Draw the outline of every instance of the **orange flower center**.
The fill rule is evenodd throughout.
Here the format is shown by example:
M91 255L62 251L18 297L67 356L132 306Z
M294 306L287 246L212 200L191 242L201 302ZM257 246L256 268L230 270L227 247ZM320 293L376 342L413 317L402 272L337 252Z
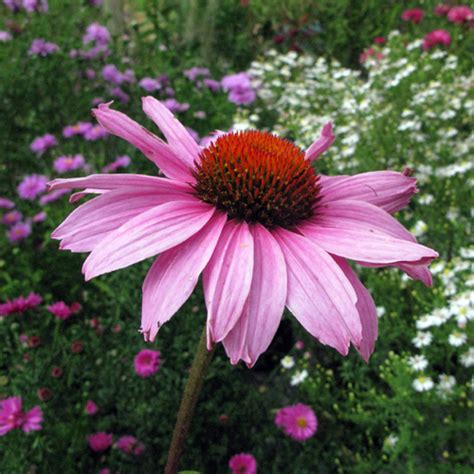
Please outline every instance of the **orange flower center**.
M290 228L313 215L313 208L318 198L317 177L302 150L293 144L269 133L257 131L245 131L223 135L202 151L195 165L194 175L196 179L195 190L198 197L205 202L210 203L227 213L230 218L237 218L251 223L258 222L269 228L276 226Z
M301 428L306 428L308 425L307 420L303 417L298 417L296 421L297 426Z

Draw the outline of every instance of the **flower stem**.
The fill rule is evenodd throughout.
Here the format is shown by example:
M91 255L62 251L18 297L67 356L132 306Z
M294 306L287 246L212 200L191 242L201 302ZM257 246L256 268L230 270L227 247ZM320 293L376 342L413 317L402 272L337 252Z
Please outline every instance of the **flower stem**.
M198 344L186 386L183 395L177 416L177 418L168 454L165 470L165 474L176 474L178 470L179 464L185 441L188 431L200 393L202 387L205 374L213 356L214 348L208 351L206 345L206 329L205 326Z

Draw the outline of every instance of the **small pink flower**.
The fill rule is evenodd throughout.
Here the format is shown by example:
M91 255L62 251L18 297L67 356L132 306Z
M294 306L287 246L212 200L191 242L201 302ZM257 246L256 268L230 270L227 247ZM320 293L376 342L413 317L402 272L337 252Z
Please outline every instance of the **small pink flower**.
M120 450L126 454L141 455L144 450L144 445L140 442L133 436L127 435L119 438L116 443L116 447Z
M43 153L48 149L57 145L57 141L54 135L50 134L45 134L45 135L38 137L31 143L30 148L31 150L39 155Z
M84 44L93 43L97 45L107 45L110 40L110 34L107 28L103 26L98 23L93 23L87 27L86 32L82 39Z
M449 46L451 43L451 34L447 31L442 29L438 29L431 32L426 35L423 40L423 48L426 52L431 49L437 45Z
M15 243L25 239L31 234L31 227L29 223L19 222L11 227L7 232L7 238L11 243Z
M95 415L98 411L99 410L97 405L96 404L93 400L87 400L85 408L86 413L89 415Z
M87 437L88 444L91 449L96 452L101 452L105 451L112 445L113 439L113 435L109 433L101 432L92 434Z
M59 301L47 306L48 311L59 319L63 320L67 320L74 312L64 301Z
M138 85L146 91L149 92L153 92L158 90L162 88L160 82L155 79L149 77L145 77L139 81Z
M275 424L282 429L291 438L298 441L304 441L312 437L316 433L317 427L317 419L313 410L308 406L300 403L295 405L285 407L279 410L278 411L275 418Z
M474 20L474 11L469 7L465 5L460 5L462 6L457 6L450 9L447 15L448 20L453 23L459 24L470 21Z
M41 424L43 420L43 416L41 408L37 406L25 413L22 409L22 401L21 397L11 397L0 401L0 436L4 435L15 428L21 428L24 432L28 432L42 429Z
M59 378L62 376L63 372L63 370L59 367L55 366L57 367L53 367L51 371L51 376L54 378Z
M43 175L34 174L25 176L17 188L18 195L25 200L33 200L37 197L45 192L47 188L48 177Z
M304 349L305 345L303 341L302 340L298 340L297 342L296 340L295 347L296 349L300 350Z
M30 293L27 297L20 296L12 300L7 300L4 304L0 304L0 316L5 316L16 313L22 313L39 305L42 301L42 297L39 295L34 293Z
M92 123L88 122L79 122L77 123L78 124L65 126L63 130L63 135L65 138L69 138L78 135L82 135L89 130L94 126Z
M14 202L9 199L0 197L0 208L5 209L11 209L15 207L15 206Z
M440 4L435 7L434 12L437 16L446 16L452 7L450 5Z
M33 216L31 220L32 220L33 223L40 223L45 221L47 217L47 214L43 211L41 211Z
M134 361L134 366L136 374L143 378L149 377L154 374L159 370L160 366L160 358L161 352L149 349L143 349L135 356Z
M48 42L41 38L36 38L32 43L28 52L29 55L43 56L44 57L59 51L60 47L56 44L51 42Z
M408 9L403 12L401 18L405 21L411 22L415 24L419 23L423 20L424 16L424 12L422 9L418 8L411 8L413 9Z
M107 132L102 126L98 125L96 125L87 130L83 135L84 138L89 141L96 141L100 139L104 138L107 136Z
M376 44L384 44L386 42L386 38L384 37L375 37L373 41Z
M61 156L57 158L54 162L53 166L55 170L59 173L64 173L72 171L79 169L84 168L85 164L85 160L83 156L79 154L72 156Z
M232 474L256 474L257 470L257 463L255 458L252 454L242 453L241 454L237 454L231 457L229 461L229 467L232 471Z
M3 215L2 219L2 223L8 226L11 226L15 224L21 220L23 216L22 215L19 211L13 210Z

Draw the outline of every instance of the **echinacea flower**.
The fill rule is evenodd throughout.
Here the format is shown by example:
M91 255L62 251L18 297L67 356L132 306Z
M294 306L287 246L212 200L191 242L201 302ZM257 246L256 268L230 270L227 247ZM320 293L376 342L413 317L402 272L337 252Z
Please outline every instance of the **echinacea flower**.
M97 432L99 433L92 434L87 437L88 444L91 449L96 452L102 452L108 449L112 445L113 439L113 435L109 433L103 432Z
M201 272L207 309L207 348L222 341L233 365L242 359L251 367L268 347L276 332L286 305L309 334L347 356L351 342L367 361L377 339L377 315L373 300L346 260L352 260L369 267L391 266L400 268L414 278L431 285L431 275L426 266L439 255L430 248L418 244L413 236L389 214L406 207L416 188L416 179L395 171L378 171L349 176L325 176L315 173L312 164L334 141L331 123L325 126L320 137L304 152L293 144L272 134L258 131L233 132L220 135L205 148L201 148L165 106L151 96L143 99L144 111L160 128L167 140L162 140L125 115L104 104L93 112L101 125L109 132L129 141L158 166L165 177L130 174L101 174L71 179L57 179L48 184L51 190L80 188L84 191L71 196L72 201L93 193L96 197L77 208L53 233L51 237L61 240L60 248L76 252L91 252L82 269L87 280L158 255L143 283L142 332L147 341L153 341L162 325L174 315L193 292Z
M134 367L136 374L143 378L147 378L154 374L159 370L160 366L160 352L158 351L147 349L143 349L135 356L134 361Z
M279 427L283 429L285 433L293 439L299 441L304 441L313 436L316 432L318 423L315 413L309 406L300 403L294 405L285 407L278 410L275 419L275 424Z
M231 457L229 461L229 467L233 474L257 474L257 463L255 458L252 454L242 453L241 454L237 454Z
M0 401L0 436L4 435L15 428L19 428L26 432L41 430L42 428L41 424L43 420L43 415L40 407L36 406L27 412L22 411L22 397L10 397Z

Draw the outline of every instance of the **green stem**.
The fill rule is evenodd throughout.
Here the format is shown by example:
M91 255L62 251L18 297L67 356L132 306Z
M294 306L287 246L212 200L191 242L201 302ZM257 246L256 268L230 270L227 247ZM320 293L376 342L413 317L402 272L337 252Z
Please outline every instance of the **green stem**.
M168 457L165 469L165 474L176 474L178 470L179 464L185 441L203 383L205 374L213 356L214 350L208 351L206 345L206 328L204 328L199 342L197 348L177 416L177 418L168 454Z

